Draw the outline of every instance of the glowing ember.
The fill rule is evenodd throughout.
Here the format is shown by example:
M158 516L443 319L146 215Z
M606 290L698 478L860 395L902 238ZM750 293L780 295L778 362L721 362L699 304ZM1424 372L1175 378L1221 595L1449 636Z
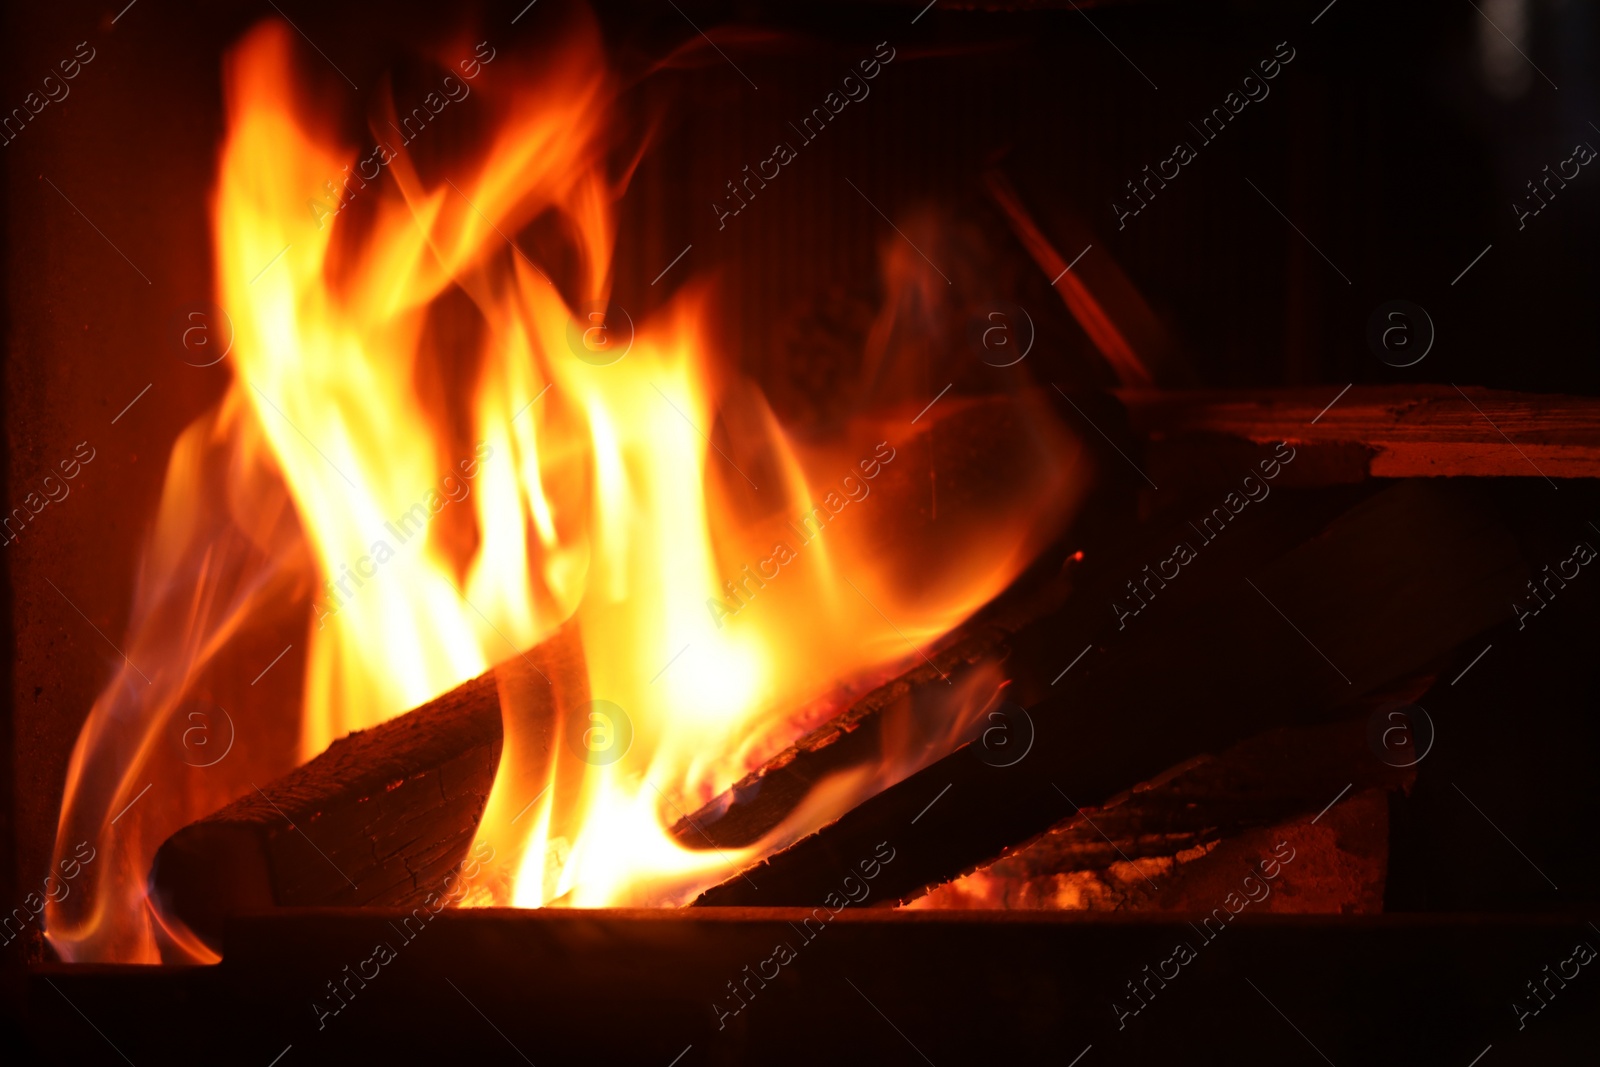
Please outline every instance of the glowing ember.
M505 753L479 834L500 865L475 883L467 902L583 906L675 903L912 770L927 753L900 753L823 787L770 839L738 852L683 849L665 829L808 727L795 713L837 680L896 669L1006 586L1070 507L1072 446L1043 414L1028 412L1062 466L1030 478L1024 500L917 541L911 560L872 539L900 504L874 495L914 442L963 406L952 396L916 424L902 394L859 416L825 446L788 437L752 386L716 369L704 286L689 285L623 344L588 316L609 299L617 91L592 28L580 27L535 69L460 63L493 137L434 172L396 152L379 178L356 184L371 147L346 147L293 85L291 31L269 22L240 43L228 66L229 122L214 205L218 299L234 320L233 379L225 398L178 440L139 579L127 646L130 662L98 699L74 752L56 847L64 855L84 839L104 850L87 889L50 909L50 939L67 959L215 958L144 895L153 852L171 832L322 751L336 737L395 717L532 646L570 620L581 633L592 703L555 723L531 721L504 693ZM901 249L888 257L889 303L875 331L878 379L905 357L882 342L907 304L943 299ZM228 759L187 759L173 738L219 707L240 738ZM553 219L568 244L539 267L505 236ZM952 694L950 736L992 695L997 673L973 691ZM329 180L349 207L329 214ZM294 654L256 674L287 642Z

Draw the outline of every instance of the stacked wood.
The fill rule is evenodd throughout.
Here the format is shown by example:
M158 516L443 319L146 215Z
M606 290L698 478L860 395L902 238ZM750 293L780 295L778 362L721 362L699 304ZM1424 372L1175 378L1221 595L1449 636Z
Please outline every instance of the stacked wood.
M1499 524L1468 494L1408 483L1377 494L1371 484L1280 495L1241 516L1173 581L1151 584L1149 565L1196 529L1181 516L1134 524L1119 514L1089 526L1080 563L1059 548L997 605L957 630L911 669L864 693L841 686L824 724L674 828L686 847L747 845L777 826L815 785L837 771L882 759L886 734L943 715L953 676L1002 660L1009 700L1029 709L1039 736L1027 761L997 768L960 751L927 767L751 873L759 893L742 880L707 891L702 903L813 904L860 846L907 834L909 863L896 863L894 896L907 897L972 869L1077 811L1061 797L1096 804L1198 753L1214 752L1276 724L1311 722L1427 664L1502 616L1525 567ZM205 936L217 931L221 916L268 904L407 904L424 897L465 854L498 765L500 687L510 675L553 722L562 701L581 698L582 658L571 634L406 716L341 742L319 759L175 835L159 853L152 877L158 900ZM977 405L967 430L930 437L943 500L985 498L970 483L1028 427ZM879 485L894 499L926 491L907 467ZM533 663L543 675L567 677L565 699L527 672ZM931 502L905 506L919 524L931 520ZM1145 604L1132 620L1118 602Z
M545 675L581 699L581 653L569 634L529 655L540 674L518 659L434 702L392 722L341 741L320 758L173 836L158 855L152 880L162 904L206 937L216 933L225 915L266 905L412 904L426 896L465 855L498 764L500 687L508 680L553 718L558 708ZM936 719L951 688L944 679L989 659L1005 658L1013 698L1036 710L1036 723L1046 730L1052 693L1082 694L1078 678L1106 675L1094 662L1117 643L1122 629L1109 603L1146 557L1175 536L1175 527L1152 523L1046 581L1031 574L1018 594L961 629L926 663L844 704L842 713L674 829L685 846L744 845L774 827L827 774L880 758L885 728L900 729L906 716ZM1302 541L1355 500L1350 493L1326 491L1283 500L1206 548L1207 559L1164 592L1158 606L1185 620L1203 615L1221 601L1289 634L1271 634L1262 645L1283 657L1275 676L1329 670L1264 603L1237 597L1243 570ZM1177 761L1282 718L1294 720L1280 705L1239 709L1218 700L1209 727L1167 747ZM1151 638L1130 647L1126 670L1145 680L1171 676L1171 624L1152 616L1133 625ZM1148 745L1101 745L1099 761L1108 796L1162 769L1145 758ZM1365 524L1410 521L1429 508L1413 500L1383 507ZM1505 562L1503 546L1479 529L1483 565ZM1002 841L983 860L1049 826L1053 818ZM1309 566L1347 567L1307 548ZM1215 640L1205 646L1222 662L1236 662L1239 649L1215 650ZM1101 648L1064 674L1083 648ZM913 878L901 892L911 894L926 884ZM1159 699L1180 710L1170 691ZM1105 724L1083 734L1090 740Z

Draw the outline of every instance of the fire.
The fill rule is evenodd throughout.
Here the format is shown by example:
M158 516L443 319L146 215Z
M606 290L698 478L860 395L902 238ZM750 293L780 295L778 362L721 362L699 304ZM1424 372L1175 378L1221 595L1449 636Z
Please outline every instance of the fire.
M1071 443L1041 414L1037 433L1062 450L1063 466L1030 484L1040 497L952 530L938 559L899 560L873 537L897 507L877 480L962 403L911 423L925 397L887 395L824 445L785 432L752 385L721 369L713 339L710 284L692 282L649 318L625 325L590 314L610 299L620 86L588 25L573 29L555 58L526 70L481 48L459 68L492 135L437 166L345 143L295 89L292 33L267 22L239 44L228 65L228 129L213 206L218 296L236 331L228 394L178 440L138 583L124 666L96 703L74 752L56 850L88 838L106 851L90 891L51 907L49 937L67 959L215 958L144 894L153 852L174 830L320 752L335 738L406 712L566 628L581 635L589 703L542 722L504 692L505 752L480 832L500 864L468 901L532 906L670 905L839 813L867 792L916 768L911 755L830 784L768 840L741 851L684 849L666 829L807 727L796 712L837 680L897 669L1006 586L1054 528L1073 493ZM232 759L180 766L168 741L200 702L226 707L243 740ZM888 270L892 299L875 331L882 364L902 296L939 300L919 264L893 253ZM512 240L530 223L553 220L566 238L562 253L535 260ZM283 633L301 653L244 685ZM953 695L952 714L982 706L987 693Z

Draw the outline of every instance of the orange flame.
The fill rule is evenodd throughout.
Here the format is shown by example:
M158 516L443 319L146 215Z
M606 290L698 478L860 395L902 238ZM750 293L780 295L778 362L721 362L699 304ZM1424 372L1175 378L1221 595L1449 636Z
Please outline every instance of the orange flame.
M1053 531L1075 494L1073 443L1040 411L1027 414L1060 462L1028 480L1028 498L923 542L911 567L877 536L895 508L876 480L962 404L953 398L914 427L909 396L886 395L828 445L803 445L785 432L753 386L716 370L706 286L693 283L637 329L622 354L605 352L582 311L608 301L618 182L607 175L618 90L592 27L579 27L538 74L497 68L473 88L497 123L486 146L428 182L405 152L386 163L395 180L357 187L351 217L330 220L305 203L358 157L322 128L291 82L293 36L269 22L243 40L229 63L229 127L213 209L219 297L235 323L233 380L225 399L177 442L136 592L127 665L96 702L73 756L56 851L88 837L108 853L79 897L51 908L50 939L67 959L213 958L144 894L153 851L177 828L322 751L333 739L408 711L571 624L581 636L590 708L538 722L504 693L505 753L480 831L501 865L471 902L584 906L675 903L915 768L928 753L906 754L832 783L767 840L740 851L687 850L666 829L803 731L796 712L837 680L895 669L1004 589ZM180 767L167 741L199 700L225 707L254 743L229 761ZM561 270L540 268L506 236L553 217L569 239ZM312 622L266 688L232 680L263 660L310 599ZM891 293L924 292L912 305L945 299L899 251L889 258ZM881 381L902 308L892 299L874 332L873 376ZM951 701L975 712L988 695L968 692ZM552 274L580 296L570 304Z

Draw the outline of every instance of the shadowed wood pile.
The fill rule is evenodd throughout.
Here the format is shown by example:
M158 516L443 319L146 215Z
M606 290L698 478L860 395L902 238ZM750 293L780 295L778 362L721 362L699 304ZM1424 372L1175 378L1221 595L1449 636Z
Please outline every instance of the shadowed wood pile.
M1273 562L1261 561L1196 604L1140 617L1100 656L1067 676L1055 694L1029 709L1037 733L1029 756L1011 766L993 766L974 745L965 747L857 806L838 821L702 895L699 905L808 906L822 900L881 842L890 841L901 857L880 877L877 893L900 899L960 875L1043 832L1084 804L1094 805L1197 754L1218 751L1273 726L1314 722L1437 662L1460 643L1501 621L1527 574L1526 562L1493 509L1472 490L1406 481L1362 502L1317 536Z

